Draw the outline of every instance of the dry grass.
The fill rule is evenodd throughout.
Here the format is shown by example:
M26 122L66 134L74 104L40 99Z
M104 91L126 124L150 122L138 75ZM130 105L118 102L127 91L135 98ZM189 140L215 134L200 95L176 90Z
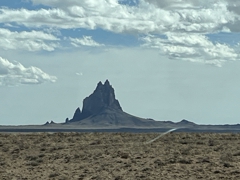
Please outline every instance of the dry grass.
M100 180L111 179L115 180L138 179L234 179L240 179L240 134L189 133L174 133L164 136L151 144L145 145L145 142L157 136L159 134L142 134L120 133L57 133L53 134L45 133L37 134L0 134L0 180L47 179L56 179L60 180L79 179L93 179Z

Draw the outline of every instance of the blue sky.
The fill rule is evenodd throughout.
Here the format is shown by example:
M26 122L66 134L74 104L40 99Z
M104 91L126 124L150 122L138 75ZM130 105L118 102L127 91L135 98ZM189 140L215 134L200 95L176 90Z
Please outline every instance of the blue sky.
M0 124L41 124L51 120L62 123L66 117L71 118L76 108L82 106L82 100L92 92L98 82L108 79L115 89L116 96L125 111L134 115L159 120L171 120L175 122L185 119L201 124L239 124L240 114L238 113L240 97L239 93L240 87L238 83L240 50L239 51L240 33L240 3L235 0L208 1L180 0L119 0L84 0L80 1L72 0L59 1L35 0L1 0L0 5L0 89L1 93L0 114Z

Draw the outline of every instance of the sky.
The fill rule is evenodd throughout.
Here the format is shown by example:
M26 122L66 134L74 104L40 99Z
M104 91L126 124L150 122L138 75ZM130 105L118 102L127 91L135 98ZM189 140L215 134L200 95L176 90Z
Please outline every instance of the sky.
M82 108L82 100L91 94L99 81L104 82L107 78L115 90L115 94L124 111L139 117L150 118L162 121L169 120L176 122L186 119L199 124L240 124L240 85L239 81L240 73L240 1L236 0L100 0L10 0L0 0L0 125L10 125L43 124L47 121L64 122L67 117L72 118L74 112L77 107Z

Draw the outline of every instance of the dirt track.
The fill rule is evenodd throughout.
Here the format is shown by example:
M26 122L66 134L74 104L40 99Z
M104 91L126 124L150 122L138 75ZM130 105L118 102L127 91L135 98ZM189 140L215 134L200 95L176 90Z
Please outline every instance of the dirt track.
M60 179L64 180L79 179L93 179L100 180L111 179L115 180L136 179L223 179L240 179L240 134L187 133L174 133L166 135L149 145L143 143L157 136L159 134L142 134L120 133L56 133L54 134L43 133L39 134L0 134L0 180L43 179Z

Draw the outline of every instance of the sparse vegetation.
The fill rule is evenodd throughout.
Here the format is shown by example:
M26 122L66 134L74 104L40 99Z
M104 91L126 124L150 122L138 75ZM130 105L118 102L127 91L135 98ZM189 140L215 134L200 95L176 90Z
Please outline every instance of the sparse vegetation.
M149 134L119 133L57 133L53 134L43 133L38 134L0 134L0 179L83 179L113 179L117 180L126 179L197 179L240 179L240 134L195 133L174 133L165 135L151 144L146 145L145 142L157 136L156 133Z

